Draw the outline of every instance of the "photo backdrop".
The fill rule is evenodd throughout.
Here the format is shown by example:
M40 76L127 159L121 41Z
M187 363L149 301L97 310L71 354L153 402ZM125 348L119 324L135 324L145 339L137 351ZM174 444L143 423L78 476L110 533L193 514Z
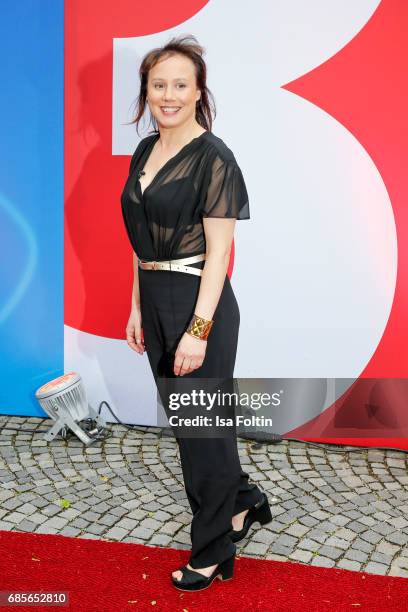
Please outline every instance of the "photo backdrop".
M208 84L216 99L218 113L212 130L232 149L245 177L250 199L251 220L237 224L229 271L242 316L235 376L244 379L272 378L293 379L378 379L405 378L408 368L406 317L407 275L406 162L408 138L405 116L408 97L406 78L408 6L404 0L364 0L354 3L320 0L309 3L301 1L260 0L250 7L245 0L234 1L234 11L227 0L144 3L132 0L105 2L72 0L65 3L64 134L64 371L77 370L84 379L90 402L96 407L105 399L123 422L156 425L156 391L147 359L131 351L125 342L125 328L129 315L132 279L132 254L122 221L120 199L132 154L139 141L134 126L125 125L132 117L139 88L138 69L143 54L179 34L193 34L206 49ZM362 435L350 442L404 447L407 421L403 391L399 388L397 401L382 402L377 416L378 436L372 436L373 413L361 411L354 423ZM320 415L300 410L286 435L346 442L351 430L335 417L335 405L327 405ZM39 385L50 378L48 369L44 368ZM392 425L380 413L392 410ZM23 410L42 411L26 404Z

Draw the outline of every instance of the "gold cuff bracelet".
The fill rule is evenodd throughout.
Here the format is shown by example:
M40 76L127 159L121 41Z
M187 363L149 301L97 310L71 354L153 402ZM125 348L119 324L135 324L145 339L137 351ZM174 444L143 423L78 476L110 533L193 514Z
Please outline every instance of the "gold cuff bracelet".
M214 321L212 320L207 320L200 317L195 314L193 314L192 318L186 331L188 333L192 336L203 340L207 340L210 331Z

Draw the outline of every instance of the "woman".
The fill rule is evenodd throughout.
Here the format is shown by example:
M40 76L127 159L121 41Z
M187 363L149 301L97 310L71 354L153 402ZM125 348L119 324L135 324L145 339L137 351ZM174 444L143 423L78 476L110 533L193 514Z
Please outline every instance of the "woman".
M146 351L155 380L173 380L178 377L205 379L218 378L232 379L238 339L239 310L227 273L235 220L249 218L248 196L242 174L233 154L223 141L211 132L212 120L203 51L193 36L172 40L166 45L147 54L141 64L138 112L134 122L138 125L147 105L158 126L158 131L142 139L132 157L129 174L121 198L124 222L133 248L134 276L131 313L126 331L128 345L141 355ZM266 495L254 484L249 484L248 475L241 469L235 436L208 438L190 438L177 436L186 494L193 514L191 526L192 551L189 563L171 574L174 587L184 590L198 590L208 587L217 576L224 580L232 577L237 542L245 536L254 520L264 524L272 519Z

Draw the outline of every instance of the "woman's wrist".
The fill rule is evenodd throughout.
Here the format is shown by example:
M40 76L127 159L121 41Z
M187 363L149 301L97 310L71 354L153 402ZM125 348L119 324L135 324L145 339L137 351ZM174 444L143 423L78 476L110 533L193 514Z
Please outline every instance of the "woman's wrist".
M138 303L134 301L132 301L131 308L132 312L137 312L139 313L141 309L140 303Z
M186 330L186 333L196 338L203 340L207 340L212 327L214 322L212 319L206 319L197 315L198 314L194 313Z

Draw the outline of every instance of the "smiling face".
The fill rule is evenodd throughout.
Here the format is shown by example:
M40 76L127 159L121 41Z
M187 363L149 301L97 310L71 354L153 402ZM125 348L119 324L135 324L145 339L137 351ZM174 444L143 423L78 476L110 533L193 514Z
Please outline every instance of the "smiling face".
M200 92L197 88L194 64L190 59L179 53L160 61L150 70L148 75L147 98L150 110L160 127L175 127L194 120L196 112L196 102L200 97Z

